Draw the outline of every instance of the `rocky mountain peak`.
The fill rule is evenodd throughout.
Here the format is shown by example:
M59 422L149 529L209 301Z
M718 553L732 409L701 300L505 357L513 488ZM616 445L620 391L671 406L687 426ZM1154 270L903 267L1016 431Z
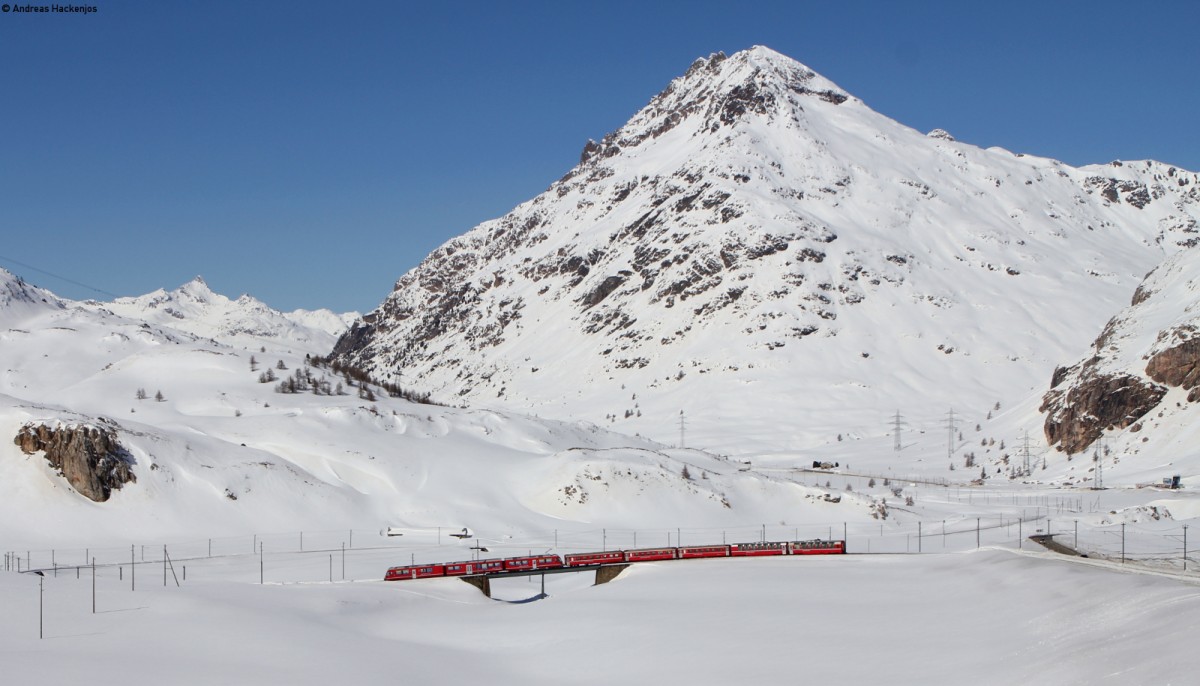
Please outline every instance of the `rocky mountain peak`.
M720 52L696 60L683 75L675 79L621 129L606 136L599 142L589 140L581 156L581 163L608 158L623 150L635 149L647 141L656 139L686 122L690 123L692 132L715 134L747 117L793 117L802 112L805 98L816 98L832 104L841 104L851 97L834 84L802 64L767 48L759 46L727 56Z
M199 303L204 304L210 302L216 294L210 289L203 277L198 275L188 282L184 284L171 294L178 298L186 298Z

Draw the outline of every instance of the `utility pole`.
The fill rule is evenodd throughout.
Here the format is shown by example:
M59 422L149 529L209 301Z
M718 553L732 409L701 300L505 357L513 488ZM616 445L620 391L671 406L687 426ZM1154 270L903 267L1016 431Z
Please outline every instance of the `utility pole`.
M679 419L679 425L680 439L679 446L681 449L686 447L685 440L685 426L686 422L684 413L681 409Z
M1029 446L1029 431L1025 429L1024 434L1022 451L1023 461L1023 468L1026 476L1031 475L1031 458Z
M894 439L894 452L899 452L902 448L902 439L901 437L902 421L903 420L898 409L895 414L893 427Z
M1102 471L1102 456L1098 446L1094 451L1093 459L1095 463L1094 482L1094 487L1097 491L1103 488Z
M947 454L948 460L952 462L955 449L955 436L957 425L954 410L951 408L948 413L947 417L948 439L948 450Z

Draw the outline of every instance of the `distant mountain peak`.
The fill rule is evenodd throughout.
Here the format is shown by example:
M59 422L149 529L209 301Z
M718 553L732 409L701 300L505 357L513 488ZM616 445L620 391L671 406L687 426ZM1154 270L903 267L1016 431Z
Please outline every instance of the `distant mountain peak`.
M172 295L184 296L201 303L207 303L215 297L222 297L212 291L202 276L198 275L188 282L184 284L174 291Z
M53 309L65 309L65 303L51 292L28 283L18 276L0 267L0 322L11 326L26 316L46 308Z

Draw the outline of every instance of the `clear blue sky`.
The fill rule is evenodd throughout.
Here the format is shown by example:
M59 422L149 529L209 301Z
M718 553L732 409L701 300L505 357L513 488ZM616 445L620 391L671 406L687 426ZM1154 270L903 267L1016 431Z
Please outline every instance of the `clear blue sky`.
M73 282L118 295L137 295L203 275L214 290L233 297L247 292L278 308L373 309L396 280L439 244L543 191L576 163L583 144L618 127L699 56L763 44L807 64L886 115L922 131L941 126L965 142L1054 157L1075 165L1146 157L1200 171L1197 114L1200 110L1200 3L1194 2L763 2L344 2L56 0L97 6L92 15L0 14L0 266L69 298L108 297Z

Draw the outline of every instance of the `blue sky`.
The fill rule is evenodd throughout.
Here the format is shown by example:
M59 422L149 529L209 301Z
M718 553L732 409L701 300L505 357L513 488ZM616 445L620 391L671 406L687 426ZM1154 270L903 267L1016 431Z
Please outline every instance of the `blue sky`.
M965 142L1058 158L1073 165L1148 157L1200 171L1200 140L1197 136L1200 2L1052 2L546 2L146 2L86 0L99 11L90 15L0 14L0 266L69 298L106 298L176 287L198 274L230 298L247 292L279 309L372 310L396 280L439 244L539 193L576 163L583 144L620 126L698 56L763 44L807 64L892 119L918 129L945 128Z

